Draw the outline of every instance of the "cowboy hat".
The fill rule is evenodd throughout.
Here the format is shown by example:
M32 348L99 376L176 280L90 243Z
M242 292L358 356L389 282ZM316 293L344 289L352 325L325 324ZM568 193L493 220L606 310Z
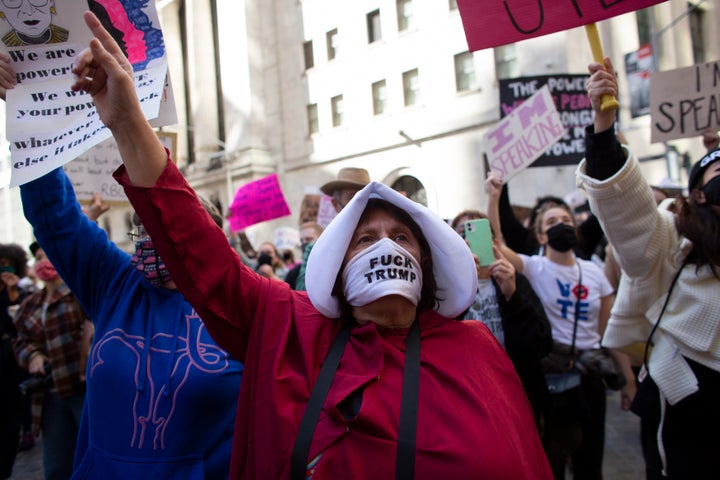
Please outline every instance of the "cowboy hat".
M349 189L360 190L368 184L370 183L370 178L367 170L362 168L346 167L338 171L337 179L329 182L320 187L321 191L327 195L332 196L335 191L343 189Z

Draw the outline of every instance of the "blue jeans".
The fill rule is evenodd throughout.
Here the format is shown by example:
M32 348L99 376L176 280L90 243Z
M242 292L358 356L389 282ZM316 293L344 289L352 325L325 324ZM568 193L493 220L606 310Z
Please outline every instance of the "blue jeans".
M43 404L41 429L43 449L43 463L46 480L67 480L71 478L73 470L73 465L76 442L85 395L83 394L61 399L55 393L47 391Z

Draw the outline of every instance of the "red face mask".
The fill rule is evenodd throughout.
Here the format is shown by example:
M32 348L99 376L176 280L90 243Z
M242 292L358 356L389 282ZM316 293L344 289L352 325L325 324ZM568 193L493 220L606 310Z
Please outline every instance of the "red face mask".
M45 282L51 281L57 279L59 276L54 267L49 260L45 259L34 262L34 269L36 274L39 279Z

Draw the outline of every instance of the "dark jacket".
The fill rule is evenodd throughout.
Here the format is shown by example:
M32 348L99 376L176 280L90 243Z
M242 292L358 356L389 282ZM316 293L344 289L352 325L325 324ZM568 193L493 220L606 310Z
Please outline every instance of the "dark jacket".
M550 399L541 362L543 358L549 354L553 344L550 324L543 307L530 283L524 275L516 273L516 292L508 301L503 295L497 282L491 279L495 290L504 333L505 349L519 377L532 408L538 430L541 434L541 420ZM469 310L457 318L461 320L482 320L474 317L475 314Z

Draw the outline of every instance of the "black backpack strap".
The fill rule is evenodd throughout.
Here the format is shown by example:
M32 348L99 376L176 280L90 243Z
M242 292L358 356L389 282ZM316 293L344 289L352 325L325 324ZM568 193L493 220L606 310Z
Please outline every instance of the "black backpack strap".
M402 480L414 478L414 471L420 372L420 331L419 320L416 319L409 332L406 341L406 350L398 438L398 445L396 465L396 478ZM337 334L319 374L301 422L291 455L291 480L304 480L306 472L310 448L316 425L343 352L349 339L353 321L346 321Z
M291 465L290 476L291 480L305 480L309 453L314 432L324 403L327 396L344 350L349 339L353 321L347 319L336 335L313 388L294 443L291 459Z
M398 436L398 446L396 464L396 480L412 480L414 476L417 420L419 395L420 367L420 331L419 320L416 319L407 335L400 418Z

